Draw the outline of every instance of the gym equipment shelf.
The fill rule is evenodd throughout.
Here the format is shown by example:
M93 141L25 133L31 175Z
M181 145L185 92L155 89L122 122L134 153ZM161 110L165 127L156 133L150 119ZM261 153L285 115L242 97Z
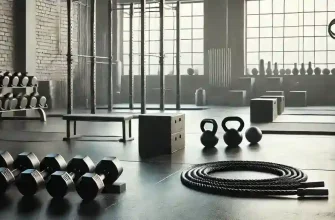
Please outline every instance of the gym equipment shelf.
M30 88L34 88L39 86L23 86L25 87L21 86L23 87L18 86L14 87L6 86L0 86L0 89L5 89L3 88L12 89L19 89Z
M24 120L22 119L36 120L36 118L32 118L21 116L6 117L2 117L2 115L3 113L16 112L22 111L35 110L39 113L40 117L39 116L40 121L45 122L46 122L46 115L44 109L46 109L48 108L47 104L45 107L28 108L24 109L20 109L4 110L0 110L0 121L3 120Z

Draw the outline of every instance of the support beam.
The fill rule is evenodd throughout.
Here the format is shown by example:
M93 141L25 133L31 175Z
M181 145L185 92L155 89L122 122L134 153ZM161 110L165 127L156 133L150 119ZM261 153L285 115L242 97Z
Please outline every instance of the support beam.
M108 64L108 93L107 97L108 101L107 100L108 108L108 112L111 112L113 108L113 93L114 95L113 88L113 65L112 67L113 62L112 57L113 57L112 52L112 44L111 46L112 40L112 12L113 14L112 7L112 0L108 0L108 43L107 41L108 49L108 55L109 59Z
M182 2L178 1L176 7L176 109L179 110L181 109L181 72L180 67L181 49L181 22L180 24L181 18L180 10L181 8L181 3Z
M95 114L96 112L96 107L97 103L96 96L96 0L91 0L91 25L90 23L91 31L91 57L91 73L90 80L91 98L91 114Z
M141 114L145 114L146 112L146 78L145 59L145 25L146 5L146 0L141 0Z
M68 50L67 53L67 114L72 114L73 108L73 77L72 66L73 68L72 61L72 37L73 33L72 24L72 0L67 0L67 11L68 27L67 32L68 30L67 43ZM67 127L70 127L69 123L67 123Z
M129 30L129 71L129 107L132 111L134 108L134 84L133 65L133 27L134 9L134 3L131 3L130 6Z
M164 29L165 13L165 0L160 0L159 8L160 16L160 55L159 59L160 69L160 110L163 111L165 110L165 83L164 64L164 33L165 27Z
M117 11L118 5L118 0L112 0L112 49L113 63L117 63L117 62L119 59L119 46L118 23L119 22L118 15L118 9ZM116 98L116 94L120 92L121 88L119 88L118 81L120 80L119 77L120 77L118 71L118 65L113 65L112 69L113 81L113 92L114 98Z

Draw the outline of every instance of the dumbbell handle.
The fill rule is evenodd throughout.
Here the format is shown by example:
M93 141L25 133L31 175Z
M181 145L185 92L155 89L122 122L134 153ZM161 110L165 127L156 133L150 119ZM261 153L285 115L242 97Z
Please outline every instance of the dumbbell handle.
M99 174L100 177L103 182L106 177L104 174L103 174Z
M21 170L19 169L15 169L11 171L13 175L15 178L16 180L17 178L21 173Z
M44 170L40 172L40 173L45 180L50 174L51 173L47 170Z

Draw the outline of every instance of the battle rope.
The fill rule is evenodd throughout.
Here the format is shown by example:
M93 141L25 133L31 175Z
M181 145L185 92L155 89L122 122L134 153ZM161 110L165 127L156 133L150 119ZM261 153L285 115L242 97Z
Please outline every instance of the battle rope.
M335 19L333 19L330 23L328 27L328 32L330 36L334 39L335 39L335 34L332 30L332 26L335 25Z
M220 162L216 162L196 165L181 174L181 182L186 186L192 189L208 193L224 195L248 197L280 196L289 195L298 195L299 197L308 196L328 196L328 189L306 189L309 188L323 187L325 186L324 182L307 182L307 175L300 170L289 166L267 162L245 161L224 161ZM279 176L274 178L268 179L246 180L219 178L209 175L216 172L224 172L226 171L253 171L269 173Z

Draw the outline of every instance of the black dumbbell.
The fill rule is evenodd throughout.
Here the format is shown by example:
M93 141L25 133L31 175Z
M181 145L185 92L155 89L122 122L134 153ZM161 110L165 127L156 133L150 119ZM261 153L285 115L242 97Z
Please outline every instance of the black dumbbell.
M45 96L40 95L37 91L37 89L34 89L34 92L30 94L30 104L31 108L39 107L43 107L42 108L46 106L47 100Z
M114 157L106 157L98 163L95 170L95 173L87 173L82 176L78 181L76 189L79 195L82 199L87 201L95 199L98 194L101 193L105 186L105 184L113 184L119 177L123 173L123 169L118 159Z
M40 164L40 162L36 155L32 153L28 153L26 152L19 154L15 160L13 160L13 159L9 153L3 152L5 153L1 153L1 157L0 180L0 192L1 194L5 193L10 185L15 182L22 172L27 169L38 169ZM13 165L14 170L11 170L11 169ZM8 163L4 165L3 162Z
M12 87L17 87L19 82L19 78L16 76L15 76L11 73L7 71L8 72L6 72L2 75L9 77L9 86Z
M54 198L61 198L65 197L68 192L74 190L75 188L75 184L81 176L85 174L85 173L94 172L95 169L95 165L93 161L87 156L83 157L84 156L75 156L68 164L67 168L67 172L63 171L57 171L51 175L51 176L46 186L46 188L50 195Z
M8 76L4 76L4 72L0 72L0 86L3 87L7 87L9 84L10 80Z
M27 86L37 86L38 82L38 81L37 77L33 76L29 76L28 73L29 72L23 72L22 74L23 76L28 77L29 81L28 79L28 83Z
M17 93L19 94L15 95L15 97L18 101L17 109L23 109L27 108L28 104L28 98L26 94L22 93Z
M28 169L21 173L21 175L19 179L16 183L18 189L21 194L25 196L32 196L36 194L37 192L45 187L45 183L50 175L55 172L58 171L64 171L66 168L67 163L66 162L64 158L59 154L49 154L41 161L40 166L41 172L35 169Z
M0 154L0 167L12 168L14 161L13 157L11 155L8 151L1 151Z
M16 109L16 108L18 104L18 100L14 97L13 93L8 93L4 95L0 94L1 106L3 110L11 110Z
M24 75L20 72L16 72L12 75L15 76L16 76L20 79L19 80L18 86L22 87L26 87L27 86L29 82L29 78L25 75Z

